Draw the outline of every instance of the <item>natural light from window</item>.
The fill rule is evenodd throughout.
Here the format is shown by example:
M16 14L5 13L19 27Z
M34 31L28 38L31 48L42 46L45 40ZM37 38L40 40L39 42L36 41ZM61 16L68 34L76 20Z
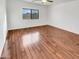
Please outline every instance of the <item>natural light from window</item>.
M26 34L22 36L23 44L24 47L26 47L32 44L34 44L38 42L40 37L40 36L39 32L35 32L27 34Z

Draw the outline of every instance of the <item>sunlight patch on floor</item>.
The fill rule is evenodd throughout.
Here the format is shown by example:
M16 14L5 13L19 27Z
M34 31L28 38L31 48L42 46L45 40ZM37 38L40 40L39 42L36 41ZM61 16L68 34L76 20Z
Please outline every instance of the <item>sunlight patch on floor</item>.
M40 36L39 32L34 32L32 33L26 34L22 36L23 44L24 48L25 47L38 42L40 38Z

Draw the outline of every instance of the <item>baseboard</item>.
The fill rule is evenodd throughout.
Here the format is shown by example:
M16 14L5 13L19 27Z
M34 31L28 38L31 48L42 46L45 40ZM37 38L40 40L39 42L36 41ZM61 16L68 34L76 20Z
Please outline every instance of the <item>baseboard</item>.
M63 28L57 27L58 26L47 25L53 27L53 28L57 28L57 29L65 31L76 35L79 35L79 33L73 32L69 30L67 30Z
M7 30L9 31L21 29L26 29L38 27L49 26L47 25L37 25L39 26L27 27L18 28L12 29Z
M13 28L7 29L9 30L13 30L25 28L37 27L40 26L49 25L47 24L38 24L40 25L35 25L29 26L25 26Z
M77 33L64 29L56 26L48 25L41 25L37 26L29 27L24 28L20 28L8 30L9 31L21 29L25 29L28 28L26 29L38 27L42 27L45 26L43 27L48 26L52 26L50 27L54 28L65 31L76 35L79 35L79 33Z
M0 58L3 59L5 57L2 57L2 56L4 49L5 44L8 33L8 30L7 30L4 36L4 40L5 40L4 44L1 50L1 53Z

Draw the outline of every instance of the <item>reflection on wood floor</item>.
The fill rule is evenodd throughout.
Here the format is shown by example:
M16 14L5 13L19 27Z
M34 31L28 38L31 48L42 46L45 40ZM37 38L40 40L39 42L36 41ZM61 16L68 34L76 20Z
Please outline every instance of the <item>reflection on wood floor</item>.
M79 36L75 34L59 29L55 28L56 27L46 26L40 26L42 27L38 27L25 29L12 30L8 32L8 36L6 42L3 52L2 56L6 58L3 59L79 59Z

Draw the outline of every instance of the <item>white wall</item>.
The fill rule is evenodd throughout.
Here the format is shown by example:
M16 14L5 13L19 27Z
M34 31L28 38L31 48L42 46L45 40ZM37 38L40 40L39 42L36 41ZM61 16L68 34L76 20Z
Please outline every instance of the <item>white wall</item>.
M9 30L14 29L23 28L36 26L49 24L50 25L61 28L62 29L66 30L79 34L79 25L78 27L79 23L79 1L77 0L67 2L58 4L54 4L54 3L50 6L45 7L47 6L45 6L33 4L27 3L22 0L7 0L7 8L8 12L7 10L8 20L8 28ZM22 8L28 8L39 9L40 13L40 19L38 20L23 20L22 17Z
M47 15L48 17L47 11L47 7L45 6L33 4L27 3L22 0L7 0L7 5L8 13L7 11L8 15L7 13L8 17L8 28L9 30L14 29L23 28L37 26L42 25L46 25L47 23ZM22 8L28 8L39 9L40 17L40 19L38 20L23 20L22 17Z
M7 22L6 17L6 0L0 0L0 57L4 46L6 35L7 31L7 27L6 22L7 24L6 20Z
M49 20L50 18L49 24L53 26L58 27L65 30L73 32L79 34L79 1L77 0L75 1L73 1L59 4L55 5L51 5L49 8L48 13L49 11Z

